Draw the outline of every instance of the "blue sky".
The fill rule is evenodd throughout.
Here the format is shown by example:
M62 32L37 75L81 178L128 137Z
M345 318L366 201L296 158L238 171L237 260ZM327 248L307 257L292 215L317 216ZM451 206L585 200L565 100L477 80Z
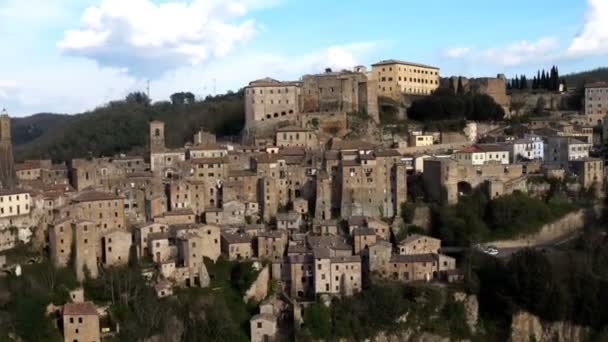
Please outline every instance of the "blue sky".
M322 71L326 67L349 68L357 64L369 65L381 59L394 58L435 65L441 68L441 75L490 76L503 72L509 76L522 73L533 74L537 68L558 64L562 73L583 70L606 65L608 54L608 0L513 0L509 1L463 0L459 1L429 0L424 1L402 0L370 1L356 0L72 0L0 0L0 40L3 44L0 72L0 107L6 107L12 115L22 116L40 112L73 113L92 109L111 100L122 98L130 91L143 90L150 79L153 99L162 101L175 91L191 91L199 96L238 89L254 79L266 76L286 80L299 78L302 74Z

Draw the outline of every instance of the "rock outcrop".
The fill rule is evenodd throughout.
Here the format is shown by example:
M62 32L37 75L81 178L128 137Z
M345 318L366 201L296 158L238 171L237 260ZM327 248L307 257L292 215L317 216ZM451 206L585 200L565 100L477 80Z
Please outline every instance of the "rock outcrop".
M591 328L576 325L570 322L546 322L541 320L536 316L525 311L521 311L513 315L512 320L510 342L528 342L532 340L539 342L569 342L584 341Z
M477 326L479 313L479 306L477 296L473 295L468 295L463 292L455 292L453 296L455 301L463 303L465 310L466 322L470 329L471 333L475 334L477 330Z
M257 278L246 292L243 298L244 302L248 302L251 300L257 301L261 301L268 296L268 286L270 274L269 267L265 266L259 273Z

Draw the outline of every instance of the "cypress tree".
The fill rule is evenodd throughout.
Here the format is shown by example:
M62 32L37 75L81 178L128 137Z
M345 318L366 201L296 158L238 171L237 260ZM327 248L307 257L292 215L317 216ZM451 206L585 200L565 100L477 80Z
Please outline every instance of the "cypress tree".
M465 95L465 91L464 86L462 81L462 77L459 76L458 80L458 84L457 93L459 95Z
M524 90L528 88L527 79L525 75L521 75L521 80L520 89Z
M547 87L546 88L547 81L546 83L547 78L546 77L545 71L543 68L541 75L541 89L546 89Z
M455 94L456 92L454 81L454 79L450 78L448 84L449 82L449 90L451 94Z

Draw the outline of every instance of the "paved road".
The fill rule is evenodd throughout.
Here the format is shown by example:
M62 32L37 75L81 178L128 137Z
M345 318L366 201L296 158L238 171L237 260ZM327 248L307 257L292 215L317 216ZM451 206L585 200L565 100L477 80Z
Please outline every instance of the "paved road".
M548 252L563 244L568 242L580 236L581 232L575 232L571 234L560 238L550 242L534 246L527 246L508 248L498 248L499 253L494 257L501 258L508 258L514 254L524 249L529 248ZM459 253L463 252L467 249L463 247L443 247L440 249L440 253ZM492 245L489 242L488 245Z

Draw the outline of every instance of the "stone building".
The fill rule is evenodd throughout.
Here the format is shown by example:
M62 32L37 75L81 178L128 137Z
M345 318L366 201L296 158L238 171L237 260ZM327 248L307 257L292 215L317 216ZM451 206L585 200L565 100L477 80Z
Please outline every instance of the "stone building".
M291 255L287 257L288 279L288 287L291 298L299 300L310 300L314 298L315 294L314 272L315 260L312 254L299 254L297 255Z
M98 226L100 232L106 232L112 230L127 230L124 207L124 198L108 193L96 191L87 191L81 193L73 199L71 204L64 208L60 208L58 211L60 217L68 217L92 221Z
M11 219L15 219L20 216L27 216L31 212L32 200L29 192L21 189L13 189L11 190L0 190L0 229L6 225L11 225Z
M98 274L98 260L101 259L98 251L100 243L99 242L99 234L95 223L91 221L78 220L74 222L72 226L73 230L73 256L75 272L78 280L83 282L88 271L89 277L96 278Z
M101 260L105 266L113 266L124 265L128 263L133 239L131 233L119 230L115 230L104 234L101 239L102 249L102 255Z
M456 269L455 259L450 257L439 254L416 254L414 255L392 255L386 269L379 273L385 277L405 282L414 281L429 281L433 279L440 279L448 271Z
M278 319L276 315L265 313L261 313L252 317L250 321L251 342L270 342L277 341L278 329Z
M340 112L366 112L374 121L379 122L379 112L377 98L378 94L377 83L374 79L369 79L365 73L356 70L354 71L347 71L333 72L329 71L324 73L311 75L304 75L302 79L301 100L300 112L305 113Z
M302 224L302 218L300 214L294 211L292 211L285 213L279 213L276 215L277 229L282 230L287 232L291 235L299 232Z
M429 95L439 87L439 68L427 65L392 59L381 61L372 65L372 77L377 80L378 96L390 98L397 101L401 101L402 94L413 95Z
M314 285L315 295L322 294L326 294L350 296L360 291L362 278L361 256L330 256L329 250L325 249L315 250L314 257Z
M90 302L84 302L82 303L66 303L63 307L63 311L62 315L64 339L65 342L77 342L81 341L92 342L101 342L99 318L99 315L94 304Z
M441 245L441 240L427 236L416 234L414 234L407 237L398 244L399 254L404 255L427 254L434 254L438 253Z
M179 247L180 258L185 266L193 268L200 264L205 256L206 257L214 261L218 259L221 253L221 244L220 227L206 224L206 225L194 226L191 228L178 231L177 236Z
M363 259L368 263L366 266L368 271L373 272L377 274L386 274L386 270L390 262L393 247L391 243L387 241L381 240L370 246L366 252L366 258Z
M148 236L153 233L163 233L168 232L168 225L159 223L150 223L134 229L133 236L134 236L133 240L135 244L137 252L138 257L151 256L150 251L148 247Z
M377 237L376 233L373 229L365 227L359 227L352 230L352 238L353 242L354 254L359 254L370 246L375 244L377 241Z
M258 122L279 121L295 117L299 111L299 106L300 82L283 82L268 78L258 80L252 81L245 89L245 117L246 127L254 127Z
M308 149L312 149L318 147L319 143L318 138L316 133L310 129L292 126L277 128L275 136L276 146L283 147L302 147Z
M244 234L236 234L225 232L221 233L221 244L222 252L227 255L229 260L245 260L249 259L253 256L252 245L252 239L250 235Z
M257 255L259 259L275 261L279 261L282 260L287 244L287 234L282 231L275 230L273 231L267 231L259 232L257 238Z
M149 125L150 163L150 169L157 175L159 175L165 178L170 178L179 173L179 164L185 161L186 151L182 149L175 149L171 150L166 148L165 141L165 127L164 122L158 121L152 121Z
M444 200L451 204L457 203L460 195L469 194L478 186L484 184L489 184L489 194L491 198L505 194L509 194L516 190L527 192L526 183L526 178L523 172L523 168L521 164L502 165L498 164L472 165L469 163L460 162L451 158L430 158L424 160L424 167L423 180L425 187L432 199L439 201Z
M546 138L546 142L544 145L544 160L546 164L567 168L572 161L585 159L589 157L589 153L592 148L592 144L567 136L551 136Z
M11 125L10 118L4 109L0 115L0 188L7 189L11 189L17 185L17 180L14 162L11 135Z
M191 209L179 209L181 210L176 210L165 212L161 215L154 218L154 222L167 225L184 224L191 224L196 222L196 216Z
M601 114L608 115L608 82L598 82L594 83L589 83L585 85L585 98L584 102L586 115L597 114Z
M73 223L71 218L66 218L57 221L50 225L49 224L48 233L50 257L53 264L56 268L59 268L68 266L72 253L73 229Z
M604 160L600 159L589 158L587 159L577 160L572 162L571 165L572 170L579 179L580 184L582 185L584 189L590 189L595 187L596 191L600 192L604 189L605 177Z

